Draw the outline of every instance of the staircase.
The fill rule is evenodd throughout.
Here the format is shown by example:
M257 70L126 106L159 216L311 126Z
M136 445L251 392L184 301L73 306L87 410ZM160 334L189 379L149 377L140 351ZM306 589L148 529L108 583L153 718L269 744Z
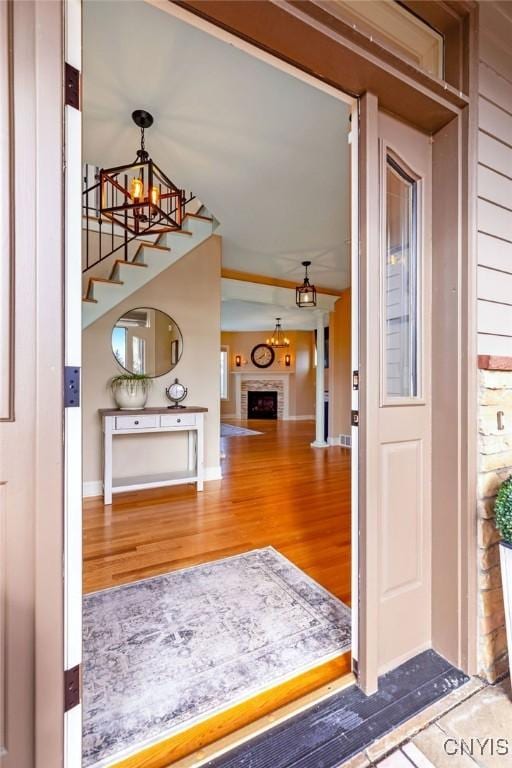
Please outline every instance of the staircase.
M219 224L196 199L192 197L186 203L197 212L185 212L181 229L163 234L158 237L123 239L123 231L98 215L90 216L90 207L86 206L83 221L83 231L86 238L84 274L84 293L82 301L82 329L86 328L122 301L210 237ZM89 264L89 240L94 242L97 249L99 244L99 257ZM102 255L102 245L106 240L112 247ZM102 225L109 227L108 234L102 229Z

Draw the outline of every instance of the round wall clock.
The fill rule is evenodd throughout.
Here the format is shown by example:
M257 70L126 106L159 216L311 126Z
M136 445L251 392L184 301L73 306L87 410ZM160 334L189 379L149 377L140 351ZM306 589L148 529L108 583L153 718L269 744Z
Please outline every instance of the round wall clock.
M260 368L267 368L275 361L275 353L273 348L266 344L259 344L254 347L251 353L251 359L254 365Z

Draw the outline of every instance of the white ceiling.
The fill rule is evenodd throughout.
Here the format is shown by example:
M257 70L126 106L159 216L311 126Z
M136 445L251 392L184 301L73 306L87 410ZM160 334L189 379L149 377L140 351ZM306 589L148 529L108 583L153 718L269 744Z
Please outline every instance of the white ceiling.
M318 285L340 289L349 286L350 274L348 106L341 101L145 3L122 0L87 0L84 5L84 161L106 167L132 160L140 138L130 116L134 108L146 108L154 114L156 124L146 132L146 145L152 156L178 185L194 191L221 223L218 233L223 236L223 266L301 282L303 272L302 259L312 260L311 277ZM237 320L232 306L229 324Z
M281 322L284 333L288 330L312 330L316 328L316 317L314 311L282 306L281 305L267 304L238 300L224 300L222 306L222 331L255 331L268 332L275 327L277 317L281 317Z
M282 318L284 327L289 330L310 330L316 328L318 311L325 315L332 310L338 297L334 295L318 294L316 308L298 308L295 303L296 297L293 289L222 278L222 300L221 323L222 330L240 330L263 331L273 327L277 316Z

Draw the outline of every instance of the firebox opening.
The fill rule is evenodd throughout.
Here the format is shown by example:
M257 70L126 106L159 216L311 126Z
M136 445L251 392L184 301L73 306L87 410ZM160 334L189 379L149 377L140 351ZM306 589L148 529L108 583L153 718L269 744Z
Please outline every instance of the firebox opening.
M277 419L277 401L278 393L274 391L248 391L248 406L247 419Z

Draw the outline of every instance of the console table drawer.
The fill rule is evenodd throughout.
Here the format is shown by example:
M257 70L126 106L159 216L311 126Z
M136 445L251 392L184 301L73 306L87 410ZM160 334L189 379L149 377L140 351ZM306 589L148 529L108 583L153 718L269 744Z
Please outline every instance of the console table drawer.
M157 415L137 415L131 416L125 415L127 416L116 416L116 430L129 429L145 429L158 428L159 424L159 419Z
M161 427L175 427L196 426L196 418L195 414L167 414L161 416Z

